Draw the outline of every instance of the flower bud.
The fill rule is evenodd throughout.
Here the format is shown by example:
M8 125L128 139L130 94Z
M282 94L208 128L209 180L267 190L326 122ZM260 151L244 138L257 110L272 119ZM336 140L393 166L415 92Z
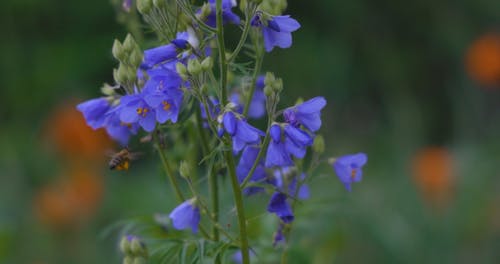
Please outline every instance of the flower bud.
M200 92L203 94L207 94L208 90L208 85L206 84L202 84L202 86L200 88Z
M125 264L134 264L134 257L130 256L125 256L122 263Z
M124 64L120 64L117 70L116 68L113 73L114 77L116 83L123 84L127 83L128 82L127 71L126 67L127 68Z
M143 60L143 56L141 51L137 49L134 49L132 53L130 54L129 61L133 66L138 67L139 67Z
M160 8L160 9L164 7L166 3L165 2L167 1L163 0L153 0L153 3L155 7Z
M187 80L188 78L188 71L186 67L183 63L179 62L176 65L176 70L177 72L183 80Z
M194 76L194 75L198 75L201 72L202 68L200 62L196 59L192 59L188 61L187 69L190 74Z
M130 245L131 255L138 256L142 256L146 255L146 251L145 247L138 237L133 237L130 243Z
M182 177L188 179L190 179L189 178L191 174L191 170L190 166L185 160L181 161L179 168L179 172L181 176Z
M119 246L122 253L126 254L130 254L131 252L131 246L129 238L131 237L127 236L123 236L120 242L120 244Z
M274 74L271 72L266 72L266 75L264 80L264 84L267 86L272 86L274 83L276 79L275 78Z
M143 257L135 257L133 263L134 264L147 264L147 260Z
M203 71L208 71L212 69L213 65L213 61L211 57L209 57L205 58L201 63L201 66Z
M325 144L324 139L322 135L317 135L315 139L312 147L313 151L319 154L323 153L325 149Z
M124 51L123 47L119 40L115 39L113 45L112 49L112 53L114 57L115 58L120 61L124 61L126 59L126 55Z
M273 92L273 90L271 86L266 85L264 88L264 94L267 96L265 97L269 97L272 96Z
M210 14L211 12L211 8L209 3L205 3L201 8L201 12L198 14L198 18L201 20L205 20Z
M282 91L283 89L283 82L281 78L277 78L273 84L272 85L273 89L278 93Z
M130 54L137 46L137 45L133 37L130 33L128 33L125 39L122 44L123 50L125 53Z
M140 13L144 15L148 14L151 10L153 6L153 4L152 0L137 0L137 8L139 12Z
M115 89L108 84L106 82L101 88L101 93L107 96L110 96L114 94L115 93Z

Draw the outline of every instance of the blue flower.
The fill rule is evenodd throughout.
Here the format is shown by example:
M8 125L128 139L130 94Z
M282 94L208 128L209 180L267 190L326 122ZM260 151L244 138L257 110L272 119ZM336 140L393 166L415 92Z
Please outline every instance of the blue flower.
M295 156L297 158L303 158L306 152L306 148L313 144L313 139L309 134L304 131L289 124L285 123L283 127L278 124L274 124L271 126L270 133L271 138L266 156L265 166L269 168L274 166L285 167L292 166L293 162L291 155Z
M120 120L120 116L121 106L117 106L109 110L105 115L105 128L108 134L112 138L117 141L123 146L127 145L131 135L137 134L139 128L138 124L125 123Z
M236 263L240 264L243 263L242 254L241 250L238 250L232 255L231 260ZM251 249L250 248L249 255L250 260L252 260L255 256L255 254L253 250Z
M187 32L181 32L177 34L177 38L173 40L168 44L157 47L150 49L144 51L144 56L143 63L146 68L151 68L158 64L162 64L171 62L175 62L179 53L183 50L187 49L190 43L189 40L193 41L189 33Z
M273 237L273 247L275 247L279 244L285 243L285 237L283 233L284 224L280 223L278 229L275 233Z
M180 230L191 228L192 232L197 234L198 227L200 220L200 212L199 208L195 204L195 199L191 199L182 203L173 210L169 215L170 218L175 229Z
M104 98L95 98L97 99L92 99L84 102L77 105L77 109L82 113L88 125L95 130L95 129L102 128L105 124L105 113L109 111L111 107L108 101Z
M238 25L240 24L240 19L238 15L235 14L230 10L237 5L236 0L222 0L222 12L223 24L227 23L227 22ZM205 23L206 21L206 24L212 27L216 27L216 4L215 0L209 0L210 8L211 12L210 13L207 17Z
M272 196L269 202L267 209L267 211L271 213L275 213L284 223L289 223L293 221L294 220L294 216L291 207L287 201L287 196L284 194L280 192L275 192Z
M261 12L258 12L251 21L252 25L257 27L261 27L264 40L265 51L269 52L272 51L275 46L282 48L289 48L292 43L292 39L291 32L293 32L300 28L300 24L296 20L292 18L288 15L282 16L274 16L268 17Z
M238 179L239 183L241 184L250 171L254 163L257 158L260 148L253 146L247 146L243 151L238 164L236 168L236 172ZM260 160L254 172L249 181L250 182L263 182L266 178L266 173L261 160ZM264 189L260 187L248 187L243 190L245 195L251 195L260 192L264 191Z
M307 101L295 106L285 109L283 114L286 121L287 122L295 126L303 125L306 128L312 132L318 131L322 124L321 117L321 112L322 108L326 105L326 100L322 97L316 97Z
M280 191L287 194L290 197L297 198L300 200L305 200L309 198L310 194L308 185L304 183L301 183L301 185L297 191L297 176L294 170L291 169L291 167L283 167L285 168L275 169L272 180L268 182L273 185ZM305 181L306 175L303 173L301 173L299 178L301 182Z
M122 97L120 103L122 107L120 114L120 120L125 123L131 123L129 124L138 123L146 132L151 132L155 129L156 123L156 114L153 108L147 104L144 98L144 94L140 93L139 94L127 95Z
M367 155L363 153L356 153L358 154L346 155L335 159L332 165L338 177L348 191L351 191L351 183L358 182L362 180L362 167L366 164L367 160Z
M243 149L247 145L256 144L260 144L260 137L265 135L263 132L247 123L243 118L238 117L237 118L233 112L229 111L224 114L223 119L223 124L225 132L231 136L233 143L233 150L236 154Z

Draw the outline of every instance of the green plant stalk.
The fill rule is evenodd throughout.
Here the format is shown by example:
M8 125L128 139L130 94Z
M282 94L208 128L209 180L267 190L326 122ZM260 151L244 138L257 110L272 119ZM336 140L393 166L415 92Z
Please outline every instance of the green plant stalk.
M219 55L220 77L221 100L224 106L228 103L227 95L227 65L225 49L224 37L224 33L222 13L222 0L216 0L216 14L217 36L217 40Z
M219 215L219 202L218 185L217 180L213 166L210 166L208 179L209 191L211 207L212 212L208 214L211 214L210 218L215 222L218 223ZM200 107L197 107L196 112L196 120L198 131L200 135L202 143L202 147L204 155L207 155L209 152L209 146L205 131L204 131L202 126L203 122L201 115L201 111ZM220 240L219 231L217 226L213 225L212 230L212 236L215 242ZM215 263L220 263L220 259L218 255L215 260Z
M263 53L261 47L257 47L256 58L255 64L254 66L254 70L250 86L250 91L246 99L247 99L244 109L243 114L245 116L247 116L251 102L252 99L255 91L256 81L260 72L263 60Z
M249 250L246 226L246 221L243 202L242 193L237 179L234 159L231 152L232 146L230 139L226 137L228 146L230 150L224 153L231 180L238 220L240 235L240 245L242 256L242 264L249 264ZM222 0L216 0L216 12L217 34L217 41L219 53L220 73L220 85L222 101L224 106L227 104L227 63L225 53L224 35L222 15Z
M231 180L232 188L233 190L235 203L237 211L238 220L240 235L240 247L242 255L242 264L249 264L249 248L247 234L246 225L246 221L243 202L242 194L237 178L235 171L235 166L234 159L232 155L231 151L226 151L225 156Z
M179 202L183 202L185 199L180 189L179 183L178 182L165 155L163 151L160 146L160 143L158 138L155 134L154 137L156 142L156 146L161 160L165 173L166 173L169 180Z
M257 167L264 154L264 153L266 150L270 141L269 131L267 131L261 148L253 165L247 175L244 179L240 186L241 189L244 189L248 183ZM270 125L267 126L270 127Z
M241 50L244 45L251 28L251 20L256 9L256 5L252 5L250 11L250 8L247 8L247 11L245 15L246 18L245 23L241 37L236 47L233 52L228 59L228 62L231 63L237 56ZM249 5L249 3L246 4Z

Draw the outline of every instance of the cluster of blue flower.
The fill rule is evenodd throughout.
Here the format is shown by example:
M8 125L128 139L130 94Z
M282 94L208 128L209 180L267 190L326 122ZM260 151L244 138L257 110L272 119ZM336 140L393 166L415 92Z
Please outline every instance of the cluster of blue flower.
M269 92L265 92L267 77L261 76L255 82L255 88L246 114L244 97L240 91L232 92L229 105L222 105L219 99L203 94L208 107L201 107L201 114L207 127L211 125L217 127L217 137L231 137L233 155L240 158L236 168L236 174L245 194L250 195L263 192L265 185L273 190L266 210L280 218L281 223L275 236L275 243L283 240L283 225L293 222L294 216L290 202L296 199L302 200L309 198L309 190L306 183L308 175L297 168L296 162L306 156L307 149L313 145L316 132L322 127L321 111L326 105L326 100L322 97L317 97L287 108L282 111L282 122L275 121L275 112L269 113ZM182 65L187 66L190 60L204 53L203 57L210 57L212 52L209 48L200 48L196 34L188 31L180 33L168 44L144 51L142 62L136 71L137 81L129 93L114 93L110 96L90 100L80 104L77 108L82 112L89 126L94 129L105 128L109 135L123 145L127 145L131 136L137 134L140 127L147 132L153 132L159 124L176 123L183 108L194 106L184 103L192 93L188 92L194 85L180 70ZM265 51L270 52L274 47L287 48L292 44L291 33L300 28L300 24L289 16L273 16L258 9L251 20L251 26L260 31ZM362 176L362 167L367 161L366 154L360 153L329 160L342 183L350 192L352 183L360 181ZM175 229L190 229L196 234L201 217L199 204L196 197L183 202L169 214ZM231 10L236 6L236 1L224 0L222 4L222 17L224 23L240 24L240 17ZM272 122L265 133L250 124L247 118L262 118L267 112ZM209 0L210 13L203 19L207 26L216 27L216 13L215 0Z

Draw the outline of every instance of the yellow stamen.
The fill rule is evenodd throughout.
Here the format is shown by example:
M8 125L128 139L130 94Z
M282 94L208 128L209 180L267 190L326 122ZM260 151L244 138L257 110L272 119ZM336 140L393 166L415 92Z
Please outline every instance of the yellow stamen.
M351 170L351 178L354 179L355 179L357 172L357 171L355 168Z
M171 104L170 104L166 101L162 101L163 107L164 110L166 111L170 110L171 106Z

